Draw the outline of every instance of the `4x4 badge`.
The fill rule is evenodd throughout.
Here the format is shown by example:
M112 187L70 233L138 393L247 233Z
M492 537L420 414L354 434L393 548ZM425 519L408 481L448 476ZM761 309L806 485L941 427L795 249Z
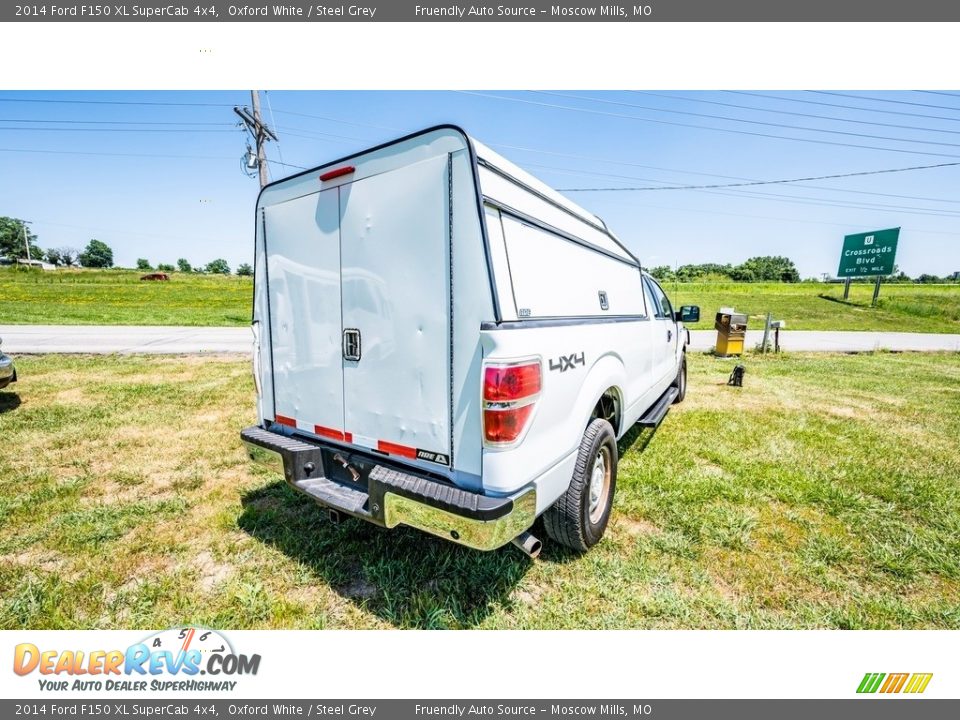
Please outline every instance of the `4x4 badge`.
M575 353L565 356L561 356L555 360L550 358L549 365L549 370L553 371L558 370L562 372L572 369L577 365L585 365L585 353L581 352L579 355Z

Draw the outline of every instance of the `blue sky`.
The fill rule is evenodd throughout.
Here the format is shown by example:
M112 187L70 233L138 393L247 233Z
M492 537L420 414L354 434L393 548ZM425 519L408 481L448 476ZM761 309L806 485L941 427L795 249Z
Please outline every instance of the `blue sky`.
M539 93L490 90L476 92L262 92L264 117L281 139L267 147L274 179L424 127L451 121L557 189L707 185L875 171L960 162L960 92L622 92L580 91ZM130 266L141 256L155 264L185 257L196 265L223 256L232 266L252 260L253 208L259 185L240 170L247 139L231 107L250 104L248 91L184 92L0 92L0 214L29 219L42 247L83 246L94 236L113 246L117 265ZM759 253L791 256L804 277L835 272L843 234L901 225L898 263L909 275L960 271L960 166L930 169L741 188L649 190L625 192L568 192L569 196L601 217L647 265L741 261Z

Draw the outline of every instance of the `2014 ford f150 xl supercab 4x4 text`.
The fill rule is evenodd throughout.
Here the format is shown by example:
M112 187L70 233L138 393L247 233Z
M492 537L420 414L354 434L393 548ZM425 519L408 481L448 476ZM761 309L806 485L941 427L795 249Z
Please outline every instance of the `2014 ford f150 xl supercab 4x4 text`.
M454 127L438 126L271 184L261 191L256 210L254 317L254 370L259 424L241 432L253 458L274 463L292 486L328 508L332 516L350 515L390 528L403 524L480 550L492 550L512 541L534 556L541 545L528 531L540 514L550 538L583 552L601 539L610 515L617 477L618 439L637 423L654 427L685 393L687 332L682 325L700 318L696 306L674 309L665 293L599 219Z

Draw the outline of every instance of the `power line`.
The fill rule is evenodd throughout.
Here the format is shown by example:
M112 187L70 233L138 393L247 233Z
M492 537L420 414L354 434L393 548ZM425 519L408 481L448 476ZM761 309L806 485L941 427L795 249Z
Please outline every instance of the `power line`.
M178 102L138 101L83 100L79 99L51 99L29 98L0 98L0 102L48 103L71 104L116 105L151 106L186 107L234 107L233 103Z
M323 136L315 139L332 138L361 142L369 142L367 139L322 132L314 130L295 127L289 127L285 130L289 134L290 130L297 132L315 136Z
M683 96L676 96L646 91L629 91L635 93L655 97L714 105L747 110L831 121L911 130L925 132L933 132L955 134L960 134L960 130L948 130L891 123L887 123L830 116L759 107L734 103L729 103L701 98L694 98Z
M806 91L812 93L842 97L875 102L880 102L930 108L934 109L957 110L956 107L922 103L869 96L863 96L854 94L829 91Z
M850 177L896 173L937 168L960 166L960 162L951 162L930 165L836 174L805 177L800 178L741 182L735 183L700 185L672 186L623 187L605 188L570 188L558 189L562 192L606 192L629 191L676 190L687 190L725 188L778 184L783 184Z
M572 107L517 98L507 97L472 91L457 91L466 94L506 101L516 102L564 110L633 120L658 124L736 134L782 140L819 144L840 147L844 147L937 157L960 158L960 155L866 145L839 142L810 138L801 138L727 128L722 128L641 117L617 113L610 113L592 109Z
M924 196L917 196L851 189L814 185L794 185L793 187L808 189L822 190L834 192L841 192L854 194L865 195L932 202L956 204L960 204L960 199L939 198Z
M928 119L934 119L955 122L960 122L960 117L948 117L936 115L922 114L876 108L861 107L800 98L786 97L755 92L726 90L725 93L766 98L781 101L808 104L852 110Z
M264 91L271 120L271 124L278 134L280 134L279 126L277 125L273 111L270 96L268 91ZM282 165L283 158L280 140L278 138L276 142L278 155Z
M659 170L667 172L692 175L697 175L743 181L752 181L752 178L672 168L667 168L604 158L599 158L514 145L498 143L489 143L494 147L546 155L550 156L582 160L647 169ZM960 203L960 200L896 194L812 185L797 185L800 187L821 190L907 199L933 202ZM608 176L628 179L643 180L643 178L608 174Z
M234 158L219 156L185 155L150 153L127 153L59 150L12 148L0 148L0 152L34 154L74 155L104 157L125 157L191 159L218 160L233 160Z
M684 174L701 175L709 177L717 177L729 179L746 179L733 176L687 170L674 169L657 166L652 166L620 160L615 160L553 151L501 143L488 143L494 147L515 150L560 157L634 167Z
M209 126L234 127L234 123L214 122L190 122L168 121L119 121L56 119L30 119L8 118L0 118L0 122L31 123L38 123L83 124L110 125L152 125L175 126Z
M322 120L359 127L393 131L401 131L401 128L357 122L345 120L338 118L331 117L286 110L276 109L277 113Z
M22 153L31 154L55 154L112 157L132 157L155 158L194 159L217 160L233 160L236 158L220 156L185 155L150 153L127 153L59 150L39 149L9 148L0 148L0 152Z
M569 175L582 176L607 177L628 180L637 180L662 183L667 186L671 183L659 179L645 178L593 171L589 171L545 165L536 163L526 163L527 167L540 168ZM875 193L822 186L798 185L791 186L801 189L816 189L831 192L850 192L862 194L932 202L960 203L960 200L956 200L914 196L906 196L887 193ZM919 208L911 206L898 206L887 203L879 204L860 201L861 205L883 208L919 210L926 210L934 212L957 212L948 209L938 208ZM818 198L802 195L778 195L782 197L790 197L805 200L823 200L827 202L847 202L839 199L829 198ZM739 195L733 196L746 196L750 193L741 191ZM698 188L689 188L695 191L705 191Z
M802 204L818 205L851 209L871 210L882 209L936 217L960 217L960 211L940 208L921 207L862 202L853 203L839 199L777 193L768 193L744 190L734 187L732 192L727 192L697 188L689 188L694 192L729 196L743 199L750 198L755 198L763 200L783 198ZM530 167L539 167L566 174L580 175L585 176L597 174L612 177L630 179L625 176L577 170L571 170L549 166L531 164ZM646 179L655 182L663 181Z
M654 107L591 97L544 91L533 91L540 94L635 108L651 111L682 115L717 120L809 132L817 132L852 137L899 142L924 144L951 147L960 147L960 144L948 142L911 139L837 130L825 129L746 119Z
M919 90L914 92L944 96L951 97L956 99L960 99L960 94L948 92L944 92L924 90Z
M224 160L235 160L235 157L173 154L143 153L126 153L58 150L13 148L0 148L0 152L32 154L53 154L90 156L101 157L130 157L172 159L194 159L223 161ZM302 166L268 159L267 162L303 170L309 168Z
M862 224L841 223L793 218L774 217L715 210L708 210L697 208L666 206L642 203L609 203L615 205L634 208L641 207L673 211L686 214L691 212L696 213L718 215L796 223L811 224L851 228L862 228ZM960 233L925 229L909 228L910 232L914 234L924 234L943 235L953 237L960 237Z
M85 128L73 127L63 128L41 127L8 127L0 127L2 131L54 132L58 131L63 132L121 132L140 133L144 132L153 133L222 133L235 132L237 128L220 130L209 129L163 128Z
M711 190L701 192L745 199L759 199L769 201L842 208L847 209L868 210L874 212L878 209L885 209L896 213L934 217L941 217L956 218L960 217L959 211L939 210L932 208L916 208L909 206L902 206L865 203L852 204L825 198L801 197L777 193L766 193L754 191L742 191L728 192Z

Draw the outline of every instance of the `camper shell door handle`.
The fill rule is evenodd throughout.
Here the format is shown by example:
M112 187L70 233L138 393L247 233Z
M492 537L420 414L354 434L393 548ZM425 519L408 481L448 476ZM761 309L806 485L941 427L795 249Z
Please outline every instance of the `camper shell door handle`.
M344 360L351 361L359 361L361 358L361 335L359 329L348 328L343 331L342 351Z

